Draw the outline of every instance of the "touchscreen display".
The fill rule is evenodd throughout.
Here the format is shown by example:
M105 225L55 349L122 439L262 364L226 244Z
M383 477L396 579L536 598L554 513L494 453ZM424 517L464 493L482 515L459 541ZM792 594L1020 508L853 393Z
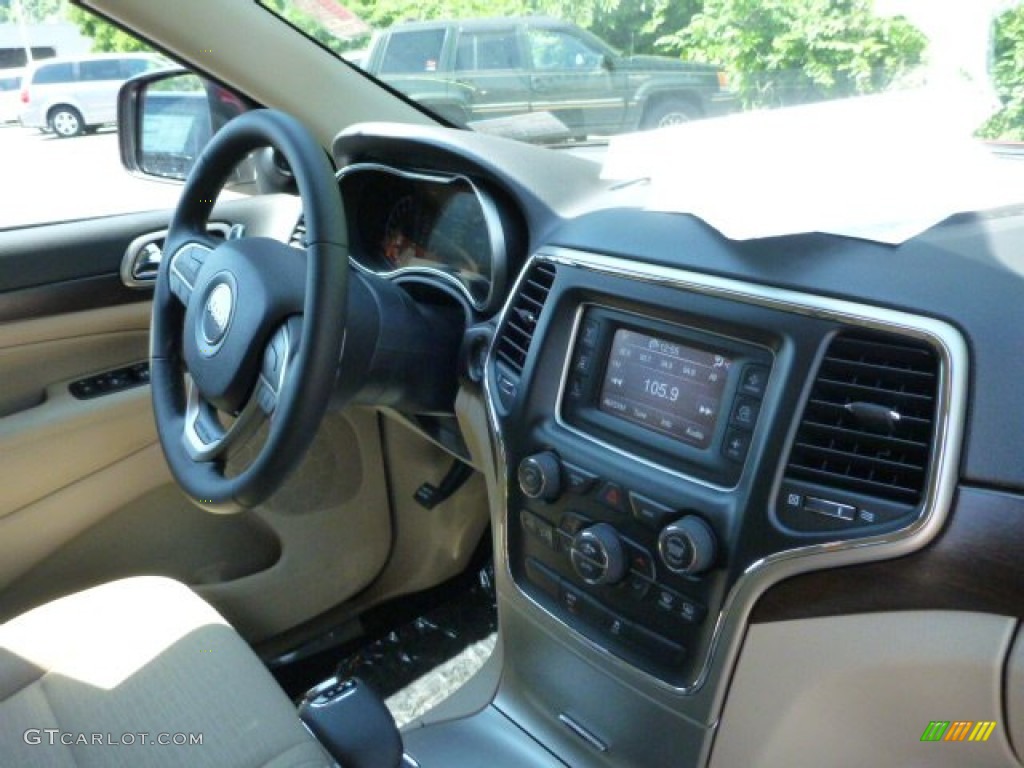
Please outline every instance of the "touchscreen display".
M732 361L724 355L687 346L680 343L621 328L615 332L599 397L599 410L624 420L700 448L707 448L711 441L722 404L722 398Z

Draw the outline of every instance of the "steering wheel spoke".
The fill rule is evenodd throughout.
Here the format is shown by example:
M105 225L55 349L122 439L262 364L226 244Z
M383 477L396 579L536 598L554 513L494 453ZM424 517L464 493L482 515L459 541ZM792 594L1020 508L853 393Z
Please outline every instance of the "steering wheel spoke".
M171 258L169 269L169 279L171 291L186 308L198 279L200 271L208 255L212 249L203 244L189 242L178 249Z
M184 442L186 450L193 461L202 462L224 459L233 447L241 445L253 435L264 422L269 414L263 408L260 395L260 387L228 428L223 427L217 415L217 410L203 399L194 383L189 379L184 431Z

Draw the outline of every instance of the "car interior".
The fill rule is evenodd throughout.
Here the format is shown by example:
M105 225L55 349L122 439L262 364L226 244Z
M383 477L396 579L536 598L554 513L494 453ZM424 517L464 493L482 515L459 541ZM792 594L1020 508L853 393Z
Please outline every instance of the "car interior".
M212 105L212 137L188 171L165 151L173 116L146 132L147 88L182 72L144 74L121 89L118 132L124 166L180 185L177 207L0 230L0 765L463 767L1024 766L1024 464L1020 461L1024 205L956 214L898 245L817 232L733 241L696 216L656 209L645 181L609 178L592 156L451 127L248 0L76 0L75 4L138 36L203 79ZM470 679L398 728L383 699L422 674L416 640L462 648L494 633L493 649Z

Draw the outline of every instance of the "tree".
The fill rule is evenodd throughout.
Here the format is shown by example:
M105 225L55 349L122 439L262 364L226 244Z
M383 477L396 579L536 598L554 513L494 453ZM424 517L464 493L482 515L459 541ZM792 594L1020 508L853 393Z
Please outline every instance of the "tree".
M985 138L1018 141L1024 140L1024 5L1003 14L996 20L994 34L994 77L996 90L1003 104L1003 108L983 126L978 135Z
M802 103L881 91L920 64L927 39L905 19L875 16L870 0L706 0L703 12L696 14L686 27L658 42L688 58L721 64L731 72L731 83L747 107Z
M93 50L99 52L120 52L151 51L150 47L135 37L110 24L99 17L93 14L78 8L69 6L67 12L69 20L76 24L83 36L93 39Z
M18 21L18 8L20 7L25 23L39 23L62 17L64 0L0 0L0 23Z

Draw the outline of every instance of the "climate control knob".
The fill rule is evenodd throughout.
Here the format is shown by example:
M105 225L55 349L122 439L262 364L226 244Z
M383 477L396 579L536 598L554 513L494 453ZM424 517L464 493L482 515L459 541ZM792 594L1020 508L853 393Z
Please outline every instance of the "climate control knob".
M618 583L626 574L626 559L622 543L615 528L606 523L598 523L579 532L573 539L570 549L570 557L574 570L585 582L596 585Z
M552 501L558 498L561 490L561 464L557 455L549 450L524 458L520 463L518 469L518 479L520 488L523 494L530 498Z
M697 515L689 515L666 526L661 532L658 539L658 549L661 560L670 571L679 574L699 574L710 568L715 561L717 550L715 535L709 525Z

